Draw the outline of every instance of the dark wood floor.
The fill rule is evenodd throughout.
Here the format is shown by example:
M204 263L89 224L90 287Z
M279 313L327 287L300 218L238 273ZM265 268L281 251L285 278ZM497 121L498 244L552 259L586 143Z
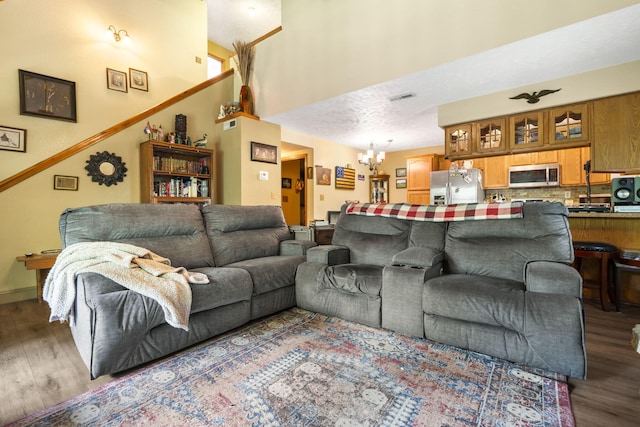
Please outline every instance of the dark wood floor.
M91 381L88 373L75 348L67 324L48 323L49 306L32 301L25 301L0 306L0 424L37 411L111 381L113 377L107 376ZM640 324L640 307L625 306L622 313L602 312L598 305L590 301L585 301L588 366L588 380L570 380L572 406L578 427L636 427L640 425L640 354L633 351L630 345L631 329L636 324Z

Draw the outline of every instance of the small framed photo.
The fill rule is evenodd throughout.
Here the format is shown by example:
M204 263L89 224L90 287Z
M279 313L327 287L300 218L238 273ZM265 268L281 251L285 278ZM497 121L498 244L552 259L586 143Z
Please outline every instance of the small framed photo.
M251 144L251 160L254 161L277 164L277 147L252 141Z
M282 178L282 183L281 188L286 189L291 189L292 187L292 179L290 178Z
M108 68L106 69L107 83L107 89L123 92L128 92L127 83L127 77L125 72L124 72Z
M75 82L52 77L23 70L19 70L20 114L73 122L77 122L76 109L76 97Z
M13 128L4 126L0 126L0 149L4 150L22 152L26 152L26 129Z
M407 175L407 169L405 168L396 168L396 177L406 177Z
M129 69L129 83L131 88L143 91L148 91L148 76L147 72L130 68Z
M407 188L407 180L405 179L396 179L396 188L399 189L403 189Z
M72 176L54 175L54 190L59 190L78 191L78 176Z

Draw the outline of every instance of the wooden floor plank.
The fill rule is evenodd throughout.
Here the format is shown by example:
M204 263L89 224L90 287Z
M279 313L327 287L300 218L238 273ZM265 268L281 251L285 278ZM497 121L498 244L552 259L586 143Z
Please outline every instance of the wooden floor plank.
M68 325L48 322L49 311L47 304L39 304L34 300L0 305L0 363L2 382L0 389L0 423L11 421L72 397L111 381L114 377L108 375L92 381L75 347ZM601 311L596 301L585 301L585 322L588 364L588 378L584 380L570 379L570 396L577 427L637 427L640 423L640 355L630 347L631 330L635 324L640 324L640 306L624 306L622 313Z

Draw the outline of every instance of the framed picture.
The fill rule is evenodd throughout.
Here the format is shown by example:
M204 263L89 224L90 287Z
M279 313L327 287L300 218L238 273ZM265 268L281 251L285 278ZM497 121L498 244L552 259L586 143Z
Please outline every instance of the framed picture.
M130 68L129 69L129 83L131 88L144 91L148 91L148 77L147 72L142 71Z
M107 83L107 88L111 90L119 91L124 92L128 92L127 83L127 77L125 72L120 71L108 68L106 69Z
M282 183L281 188L286 189L291 189L292 187L292 179L290 178L282 178Z
M78 191L78 176L72 176L54 175L54 190L59 190Z
M407 169L405 168L396 168L396 177L406 177L407 175Z
M315 166L316 170L316 184L319 185L331 185L331 169L329 168L324 168L323 166L317 165Z
M405 179L396 179L396 188L399 189L403 189L407 188L407 180Z
M277 147L252 141L251 144L251 160L254 161L277 164Z
M0 149L4 150L22 152L26 152L26 129L13 128L4 126L0 126Z
M76 99L75 82L60 79L31 72L19 69L20 113L20 114L54 119L73 122L77 122L76 115Z

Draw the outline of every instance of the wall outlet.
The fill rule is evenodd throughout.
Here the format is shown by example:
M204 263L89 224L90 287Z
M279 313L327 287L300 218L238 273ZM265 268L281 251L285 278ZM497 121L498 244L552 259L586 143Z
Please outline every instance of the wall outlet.
M565 191L564 194L564 198L566 199L570 199L571 197L571 191Z

